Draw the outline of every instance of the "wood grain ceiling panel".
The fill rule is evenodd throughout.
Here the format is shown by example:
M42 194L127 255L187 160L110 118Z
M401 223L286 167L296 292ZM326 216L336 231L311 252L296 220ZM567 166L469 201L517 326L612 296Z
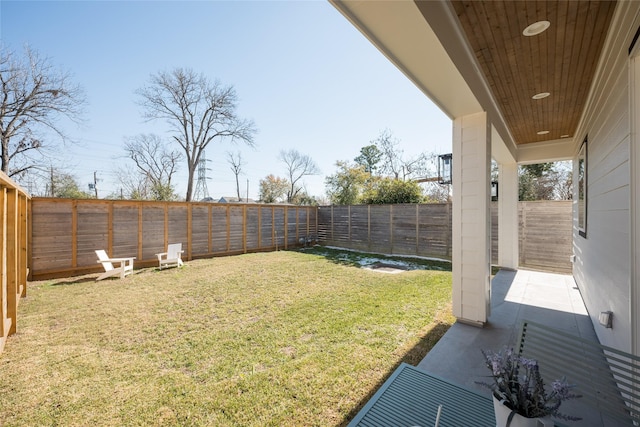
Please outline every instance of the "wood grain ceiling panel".
M615 6L615 1L470 1L452 0L452 4L487 81L490 86L517 143L522 144L559 139L565 135L572 136L576 129L584 106ZM538 35L529 37L523 35L523 31L528 25L543 20L549 21L552 25L546 31ZM549 92L551 96L535 101L532 96L541 92ZM550 131L544 135L537 135L538 131Z

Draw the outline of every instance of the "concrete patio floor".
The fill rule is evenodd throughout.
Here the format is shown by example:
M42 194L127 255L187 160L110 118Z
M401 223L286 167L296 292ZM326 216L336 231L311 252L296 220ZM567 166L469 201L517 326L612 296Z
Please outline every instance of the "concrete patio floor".
M481 350L499 350L505 346L515 346L520 322L525 319L558 328L587 339L597 341L597 337L579 291L572 276L527 270L510 271L501 269L492 281L492 291L491 314L486 325L482 328L459 323L454 324L419 364L419 368L453 383L489 396L490 392L475 381L487 381L488 370L485 366ZM598 411L582 403L579 399L564 403L561 412L582 417L582 421L565 423L570 426L613 426L617 424L603 418Z

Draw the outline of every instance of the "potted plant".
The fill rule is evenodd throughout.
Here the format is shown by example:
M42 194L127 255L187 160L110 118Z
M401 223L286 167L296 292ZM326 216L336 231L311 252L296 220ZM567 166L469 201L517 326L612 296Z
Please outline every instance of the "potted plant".
M571 387L564 378L553 381L550 387L546 387L540 373L537 360L522 357L509 348L504 348L501 352L482 351L485 359L486 365L491 372L492 383L478 382L492 390L497 423L498 427L534 426L551 424L550 417L573 421L580 420L580 418L566 415L559 412L559 408L563 401L581 397L571 392Z

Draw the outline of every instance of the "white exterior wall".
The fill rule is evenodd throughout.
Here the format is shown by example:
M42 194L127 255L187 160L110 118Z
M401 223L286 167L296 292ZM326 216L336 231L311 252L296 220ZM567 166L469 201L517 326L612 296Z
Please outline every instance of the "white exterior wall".
M490 166L491 126L487 123L487 113L478 113L455 119L453 133L453 214L452 222L453 313L460 321L480 325L486 324L490 308L490 213L489 209L490 191Z
M574 203L574 252L576 259L574 266L574 274L601 343L627 351L631 351L633 329L632 324L630 249L630 132L629 63L628 48L637 27L638 3L620 3L611 26L613 32L608 37L595 84L590 95L590 100L576 137L580 143L588 135L587 158L587 211L586 238L579 235L577 227L577 205ZM614 314L613 329L606 329L597 323L599 312L609 310ZM574 183L577 181L574 167Z
M634 354L640 355L640 46L637 46L633 54L630 73L631 127L630 150L631 181L630 185L631 201L630 207L631 217L630 232L631 244L631 282L632 324L635 329L632 332L632 348Z

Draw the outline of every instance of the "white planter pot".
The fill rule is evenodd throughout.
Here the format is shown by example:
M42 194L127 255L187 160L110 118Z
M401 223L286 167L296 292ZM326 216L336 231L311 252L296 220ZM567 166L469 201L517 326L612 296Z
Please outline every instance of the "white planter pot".
M518 414L514 414L509 425L509 417L512 411L494 396L493 399L496 422L496 427L544 427L549 426L553 427L553 422L549 417L539 418L527 418Z

